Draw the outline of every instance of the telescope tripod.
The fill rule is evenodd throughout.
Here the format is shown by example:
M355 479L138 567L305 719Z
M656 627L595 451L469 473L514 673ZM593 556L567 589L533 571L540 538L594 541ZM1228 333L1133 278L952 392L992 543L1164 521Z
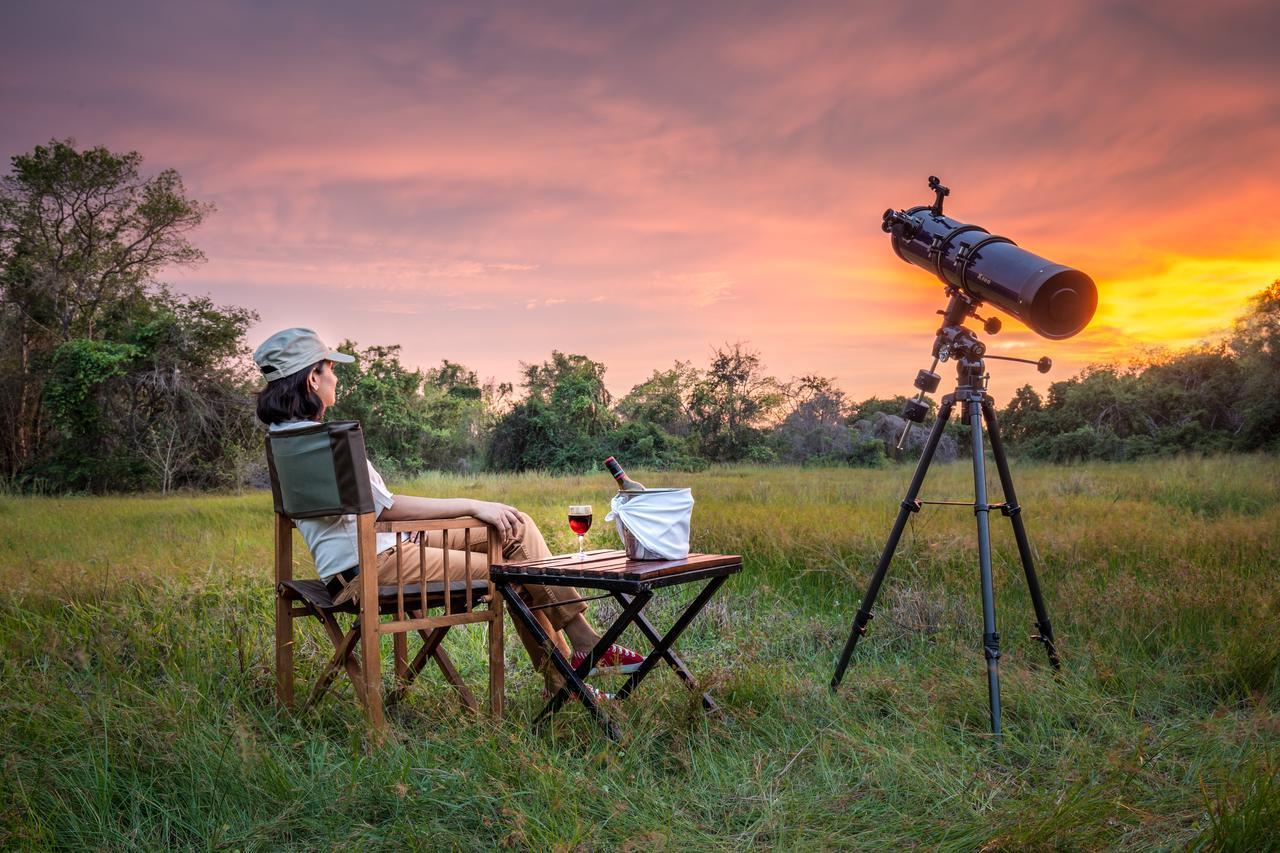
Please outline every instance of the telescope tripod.
M983 614L983 648L986 662L992 734L1001 735L999 681L1000 638L996 628L990 545L989 516L994 508L1010 519L1035 614L1037 633L1031 638L1044 644L1052 668L1060 668L1052 627L1047 614L997 422L993 398L986 393L985 369L982 356L986 349L967 328L950 326L951 350L943 350L943 357L958 355L956 391L944 397L896 519L854 621L831 682L832 691L839 687L859 638L865 634L877 596L910 515L920 510L923 504L956 504L952 501L921 501L917 497L953 409L959 404L971 429L974 484L973 507L976 519ZM986 486L983 433L985 423L1004 496L1003 503L989 504ZM944 325L940 339L949 327Z

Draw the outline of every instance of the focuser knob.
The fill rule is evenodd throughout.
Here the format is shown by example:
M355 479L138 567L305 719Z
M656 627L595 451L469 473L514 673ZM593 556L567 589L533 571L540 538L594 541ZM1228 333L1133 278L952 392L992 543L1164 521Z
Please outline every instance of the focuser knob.
M914 219L903 211L896 211L888 208L882 216L882 230L887 233L892 233L895 226L900 227L902 236L908 240L913 238L919 227Z
M1038 373L1047 374L1052 368L1053 363L1051 357L1045 356L1039 359L1036 363Z

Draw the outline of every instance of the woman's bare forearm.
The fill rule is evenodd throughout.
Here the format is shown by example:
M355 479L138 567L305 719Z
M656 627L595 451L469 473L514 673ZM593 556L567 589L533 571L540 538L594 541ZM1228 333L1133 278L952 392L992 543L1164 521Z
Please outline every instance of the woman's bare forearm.
M470 499L446 499L401 495L393 495L393 503L379 515L379 520L386 521L450 518L476 515L476 502Z
M440 499L401 495L393 495L393 504L380 514L379 519L383 521L438 519L470 516L495 527L503 542L521 534L524 522L519 512L513 507L501 503L468 499Z

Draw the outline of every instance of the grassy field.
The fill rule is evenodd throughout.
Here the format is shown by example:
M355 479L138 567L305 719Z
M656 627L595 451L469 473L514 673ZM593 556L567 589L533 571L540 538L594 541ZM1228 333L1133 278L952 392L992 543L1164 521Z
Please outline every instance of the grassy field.
M290 717L274 707L268 495L42 499L0 498L0 847L209 848L264 849L330 847L602 849L873 848L1142 848L1275 849L1280 828L1280 461L1268 456L1063 467L1020 465L1014 472L1065 666L1056 680L1027 636L1033 619L1008 526L998 514L992 520L1006 735L1002 746L989 738L972 512L958 507L926 508L909 526L874 620L838 695L827 689L836 655L909 477L909 470L717 469L695 475L638 474L648 483L693 486L695 549L743 553L746 566L686 634L681 648L728 713L708 720L670 672L657 673L618 713L626 736L618 747L603 739L580 708L568 709L540 736L529 731L540 685L517 642L508 644L508 714L500 723L462 714L438 678L421 683L392 715L392 738L371 751L349 683L310 713ZM571 547L564 506L590 499L602 519L611 484L601 477L434 477L397 486L402 492L499 498L531 512L557 550ZM972 488L970 469L962 463L936 468L922 498L963 498ZM300 686L321 667L327 646L313 624L299 622ZM474 684L483 683L481 633L453 637L450 652ZM616 541L599 519L591 545Z

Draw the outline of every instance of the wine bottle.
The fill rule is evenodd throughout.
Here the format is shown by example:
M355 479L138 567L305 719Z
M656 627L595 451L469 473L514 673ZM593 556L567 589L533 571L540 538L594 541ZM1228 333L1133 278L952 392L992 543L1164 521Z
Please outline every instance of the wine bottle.
M612 455L605 460L605 466L609 472L614 478L618 484L619 491L645 491L645 485L628 478L624 470Z

